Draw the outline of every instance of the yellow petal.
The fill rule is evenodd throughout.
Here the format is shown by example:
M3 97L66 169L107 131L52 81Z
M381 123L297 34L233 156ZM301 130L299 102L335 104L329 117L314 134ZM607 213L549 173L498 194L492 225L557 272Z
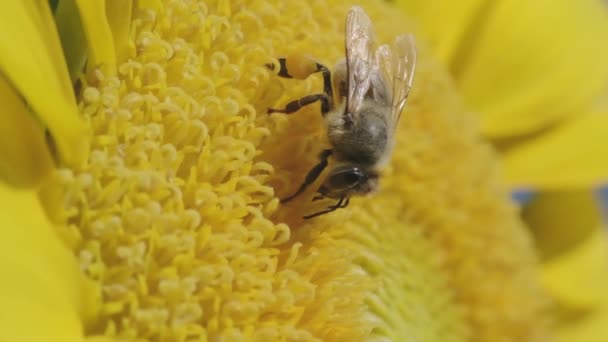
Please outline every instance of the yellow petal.
M533 198L524 208L522 214L531 231L534 236L539 253L544 260L549 260L572 248L589 237L602 222L601 212L596 194L592 190L584 189L585 190L543 192L537 193Z
M45 134L39 123L16 92L0 74L0 100L2 104L2 122L0 129L0 177L3 181L18 187L27 187L36 185L51 172L54 167L53 159L46 143Z
M576 321L565 324L561 324L558 328L558 341L563 342L605 342L606 338L608 335L608 309L604 308L605 309L590 313L577 319Z
M544 259L541 277L545 286L552 295L555 307L557 322L556 327L560 341L604 341L598 336L605 336L605 325L608 321L608 294L605 290L608 286L608 241L603 227L599 228L602 220L601 213L596 195L592 190L582 191L540 193L524 208L523 215L530 227L540 252Z
M42 42L45 44L47 57L51 59L54 68L48 70L49 73L53 72L58 79L61 86L61 90L65 93L64 96L74 98L71 85L68 81L68 74L65 73L65 63L63 53L53 17L48 6L47 1L41 0L35 0L30 2L26 7L30 19L34 23L21 23L24 25L35 25L40 35L38 38L43 37ZM36 39L38 43L41 39Z
M82 341L84 321L91 320L98 310L97 291L83 276L72 254L59 239L54 229L47 221L35 193L27 191L18 191L0 183L0 278L2 282L0 317L0 341Z
M87 67L91 70L94 68L107 68L108 72L112 74L115 72L116 64L116 52L114 44L114 39L108 21L105 0L74 0L79 10L81 21L88 44L89 50Z
M464 42L467 46L466 53L460 54L451 62L452 70L467 100L481 117L482 130L487 136L497 138L519 135L540 130L570 115L576 115L589 107L604 88L608 77L608 44L604 44L608 31L608 14L605 3L597 0L565 1L537 0L497 1L470 40Z
M115 57L122 61L128 54L129 48L128 41L130 29L132 9L132 0L85 1L79 2L75 0L61 0L55 13L56 21L70 71L72 81L83 71L87 55L87 48L91 48L90 61L90 67L97 67L101 66L113 68L115 64ZM107 19L102 15L107 12ZM111 45L108 39L112 38ZM83 29L83 23L87 26Z
M29 1L9 0L4 3L3 11L0 11L0 70L33 110L43 126L49 129L60 158L65 164L76 167L86 159L88 150L87 134L77 109L68 73L61 51L59 41L47 1Z
M417 19L424 35L429 38L437 55L448 65L469 105L480 115L483 133L492 138L502 138L521 135L538 131L568 116L576 115L583 109L587 109L604 88L608 74L608 44L604 44L608 31L608 13L605 2L598 0L566 1L539 0L535 1L520 0L510 1L451 1L447 0L431 1L399 0L402 6Z
M128 56L129 50L129 45L131 18L133 8L133 4L132 0L106 0L106 7L108 23L111 29L118 61L122 61Z
M546 263L543 268L542 278L543 282L552 295L561 313L556 324L558 340L565 342L603 342L608 334L608 294L606 290L608 286L608 242L604 226L596 229L586 239L567 252Z
M543 264L542 275L542 281L558 303L572 310L586 310L595 311L608 308L608 295L605 291L608 287L608 248L607 237L603 228L598 228L582 242Z
M74 0L60 0L55 13L55 19L69 71L71 80L73 83L82 71L86 63L87 51L87 41L82 26L78 9Z
M513 186L532 187L543 189L591 188L608 180L608 158L604 157L608 147L608 114L589 114L570 122L534 139L511 148L504 154L504 166L507 179Z
M436 56L444 63L450 64L454 56L465 43L465 40L469 32L486 12L491 2L482 0L465 0L461 1L445 0L424 1L406 0L396 0L418 24L423 34L431 45Z

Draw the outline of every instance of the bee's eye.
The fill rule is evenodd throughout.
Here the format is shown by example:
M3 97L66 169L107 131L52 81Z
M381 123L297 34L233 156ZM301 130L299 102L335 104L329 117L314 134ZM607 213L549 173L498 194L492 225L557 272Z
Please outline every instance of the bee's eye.
M356 168L352 168L344 170L335 173L330 176L329 181L329 186L333 189L342 189L351 188L360 183L364 179L365 175L360 169Z

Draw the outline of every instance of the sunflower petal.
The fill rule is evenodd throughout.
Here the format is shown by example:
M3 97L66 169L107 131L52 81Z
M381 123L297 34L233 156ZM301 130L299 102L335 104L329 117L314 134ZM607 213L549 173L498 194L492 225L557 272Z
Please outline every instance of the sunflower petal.
M123 60L128 56L129 48L129 39L131 19L133 4L132 0L106 0L107 19L114 39L114 46L116 50L116 56L119 61Z
M2 281L2 288L0 316L0 341L49 341L50 336L53 341L82 341L84 321L90 320L98 310L97 292L88 280L84 278L78 267L72 254L60 240L46 218L35 193L30 191L18 191L0 183L0 235L0 277Z
M79 13L74 0L64 0L59 2L55 14L55 19L69 71L71 81L74 82L85 66L87 54L87 41L82 26Z
M422 1L400 0L400 4L408 10L418 22L422 32L430 41L436 55L449 66L467 101L480 115L483 133L492 138L504 138L523 135L541 130L570 115L575 115L588 106L603 89L608 75L608 45L603 43L608 33L608 14L605 3L597 0L567 1L556 2L549 0L484 1L478 0L456 1L441 0L435 1Z
M597 195L589 189L584 190L541 192L537 193L528 204L523 207L522 215L534 237L541 257L545 260L550 260L573 248L587 239L602 222L601 210L597 200Z
M97 67L107 68L109 73L114 73L116 66L116 53L112 31L108 22L108 18L106 12L106 5L105 0L75 0L79 10L81 21L88 43L89 50L88 65L89 68L99 68Z
M0 126L0 164L0 176L2 180L15 186L33 186L50 173L54 166L52 157L46 143L44 132L23 101L6 80L0 76L0 101L2 101L4 113L3 122Z
M605 309L587 316L583 317L575 322L559 327L559 341L564 342L578 342L582 341L589 342L605 342L605 336L608 336L608 310Z
M49 129L62 162L70 166L79 166L87 158L88 148L86 130L77 110L71 85L50 10L46 1L25 1L12 0L4 2L4 10L0 12L0 70L8 81L33 110L36 114L42 126ZM7 115L22 115L24 112L7 112ZM19 37L20 42L15 45L15 37Z
M465 40L466 48L451 61L452 70L467 100L480 113L483 132L489 137L500 138L515 136L538 131L587 108L604 89L608 75L608 45L603 43L608 33L608 12L602 2L594 0L556 2L549 0L532 1L519 0L515 1L499 1L486 13L487 17L474 35L474 39Z
M597 336L606 336L604 327L608 321L608 297L604 289L608 286L608 244L601 224L601 213L595 192L588 190L579 191L540 193L524 208L523 215L530 227L544 261L541 276L544 286L552 295L558 317L557 333L561 341L604 341Z
M542 273L542 280L546 287L552 295L562 314L558 324L557 332L560 340L566 342L573 341L599 342L604 341L608 331L608 296L605 290L608 285L608 245L604 227L601 227L574 248L545 264Z
M475 22L487 9L489 1L480 0L472 0L454 1L448 0L426 1L422 1L400 0L399 3L418 23L421 29L432 46L435 54L442 62L449 64L454 57L469 29L472 22Z
M578 188L591 188L608 179L608 159L602 157L608 149L608 139L605 134L608 130L608 116L604 114L589 114L568 124L561 126L542 137L509 149L504 155L505 172L509 182L515 186L533 186L539 189Z
M608 245L603 228L596 228L588 238L568 251L549 261L544 263L541 280L553 295L557 302L563 306L572 310L592 310L608 306L608 297L605 290L608 285Z

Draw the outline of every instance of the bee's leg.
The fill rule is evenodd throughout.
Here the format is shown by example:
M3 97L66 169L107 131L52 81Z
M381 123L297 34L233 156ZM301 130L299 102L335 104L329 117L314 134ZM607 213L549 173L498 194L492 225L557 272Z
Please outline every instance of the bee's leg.
M350 198L346 198L345 200L339 208L345 208L349 205L350 201Z
M319 71L319 63L308 56L297 54L286 57L277 58L279 65L278 76L286 78L294 78L302 81L312 74ZM265 66L271 70L275 71L275 64L269 63Z
M274 113L278 113L291 114L297 111L301 108L307 105L320 101L321 103L321 111L324 116L330 109L330 101L326 94L316 94L303 97L297 100L292 101L287 104L284 109L268 108L268 114Z
M324 89L324 93L326 96L328 100L328 107L326 111L322 110L322 114L325 115L332 107L333 109L333 91L331 77L331 73L329 69L325 66L321 64L317 63L317 67L319 72L322 72L323 78Z
M309 215L303 216L304 219L308 219L322 215L332 212L340 208L345 208L349 205L350 198L349 198L342 196L335 205L330 206L326 209Z
M324 65L315 61L308 57L300 55L292 55L286 58L278 58L279 64L279 70L278 75L287 78L293 78L303 80L313 73L321 72L323 76L323 83L324 85L323 94L311 95L312 96L319 96L324 95L323 99L319 98L306 103L304 103L308 96L298 100L290 102L284 110L273 109L269 109L268 114L276 112L289 114L295 112L303 106L310 104L320 99L322 114L325 115L333 106L333 93L330 70ZM265 65L272 70L276 67L272 64Z
M305 191L307 187L315 181L326 167L327 167L328 163L328 158L332 153L332 149L326 149L321 152L319 156L320 162L311 169L306 176L305 180L301 185L299 189L292 195L285 198L281 199L281 203L285 203L291 200Z

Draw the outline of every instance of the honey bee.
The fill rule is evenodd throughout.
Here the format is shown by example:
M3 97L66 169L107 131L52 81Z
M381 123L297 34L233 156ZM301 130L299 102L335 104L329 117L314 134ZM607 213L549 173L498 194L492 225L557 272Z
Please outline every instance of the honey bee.
M304 106L319 102L332 148L323 150L319 155L319 163L310 170L298 190L290 196L282 199L282 203L288 202L305 191L321 174L328 167L330 156L336 162L319 188L313 201L325 198L337 199L336 203L323 210L303 217L308 219L348 206L351 196L370 194L378 189L379 170L389 161L394 144L396 127L412 85L416 62L416 49L412 34L398 35L390 46L386 44L376 47L371 21L362 8L355 6L350 9L347 15L345 33L345 52L346 58L337 63L333 70L333 75L327 67L312 59L297 55L279 58L279 76L288 78L305 79L311 74L321 72L323 77L324 88L322 93L310 95L288 103L283 109L269 108L268 113L294 113Z

